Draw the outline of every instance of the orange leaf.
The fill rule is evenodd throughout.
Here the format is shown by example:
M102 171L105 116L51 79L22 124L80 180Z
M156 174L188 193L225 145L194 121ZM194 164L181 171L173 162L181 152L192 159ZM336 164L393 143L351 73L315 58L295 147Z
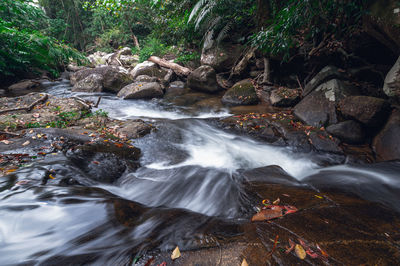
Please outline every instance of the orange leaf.
M254 215L251 219L252 222L259 221L271 220L272 219L278 218L282 216L282 212L281 210L271 209L264 209Z

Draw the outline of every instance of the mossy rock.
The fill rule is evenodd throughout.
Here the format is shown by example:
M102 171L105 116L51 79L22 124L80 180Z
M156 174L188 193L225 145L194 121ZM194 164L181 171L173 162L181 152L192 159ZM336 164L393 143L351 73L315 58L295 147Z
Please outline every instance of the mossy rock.
M256 93L255 88L250 79L246 79L236 83L236 84L226 92L221 101L225 105L231 106L244 105L253 105L258 103L259 101L258 97Z

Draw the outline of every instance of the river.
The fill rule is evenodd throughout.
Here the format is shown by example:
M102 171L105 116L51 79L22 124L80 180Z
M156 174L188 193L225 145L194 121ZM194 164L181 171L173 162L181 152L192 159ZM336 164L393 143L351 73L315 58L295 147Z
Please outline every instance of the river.
M329 189L354 194L368 201L378 202L396 211L400 211L400 162L379 163L371 165L337 165L329 154L306 153L295 152L289 147L277 147L219 129L211 120L229 116L229 110L214 112L195 111L183 106L174 106L160 100L145 101L137 100L121 100L111 94L95 94L73 93L79 97L94 100L103 95L99 108L108 112L110 117L120 119L140 118L157 126L157 131L134 141L134 145L142 150L141 167L133 172L126 171L112 186L93 182L90 186L74 186L42 185L38 182L23 183L29 181L40 180L46 170L52 168L57 170L57 176L63 177L83 175L68 159L64 154L60 153L21 169L10 175L0 179L0 265L22 264L64 265L73 264L104 264L115 265L124 264L133 254L137 256L149 249L170 250L178 244L189 249L202 235L204 225L215 220L227 223L239 224L255 210L243 185L242 171L259 167L278 165L292 177L293 185L312 187L316 191ZM69 82L48 83L48 93L62 97L71 97ZM132 216L120 213L127 209L135 211ZM178 213L179 219L175 219L170 213ZM333 162L326 166L327 161Z

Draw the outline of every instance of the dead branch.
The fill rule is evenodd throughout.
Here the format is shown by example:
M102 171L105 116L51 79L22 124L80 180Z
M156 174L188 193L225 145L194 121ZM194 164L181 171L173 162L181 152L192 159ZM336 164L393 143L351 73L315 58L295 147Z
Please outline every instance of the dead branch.
M102 98L102 96L99 96L99 97L95 105L93 106L96 108L97 108Z
M74 97L76 96L72 97L72 99L74 99L77 103L82 105L83 107L87 109L91 109L91 105L86 103L86 101L78 97Z
M20 111L24 111L28 112L32 110L36 105L47 100L48 98L48 94L44 94L44 96L34 102L30 105L26 107L15 108L11 109L1 110L0 113L1 114L12 112Z
M177 75L182 76L188 76L192 71L188 68L184 67L180 65L163 59L155 56L152 56L147 60L153 62L163 67L165 67L173 70Z

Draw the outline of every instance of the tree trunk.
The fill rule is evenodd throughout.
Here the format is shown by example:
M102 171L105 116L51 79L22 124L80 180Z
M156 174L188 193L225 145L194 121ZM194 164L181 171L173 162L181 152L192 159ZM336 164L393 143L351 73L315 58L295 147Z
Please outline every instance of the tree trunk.
M188 68L182 66L178 64L171 62L168 61L155 56L152 56L147 60L153 62L163 67L165 67L173 70L177 75L182 76L188 76L192 71Z

